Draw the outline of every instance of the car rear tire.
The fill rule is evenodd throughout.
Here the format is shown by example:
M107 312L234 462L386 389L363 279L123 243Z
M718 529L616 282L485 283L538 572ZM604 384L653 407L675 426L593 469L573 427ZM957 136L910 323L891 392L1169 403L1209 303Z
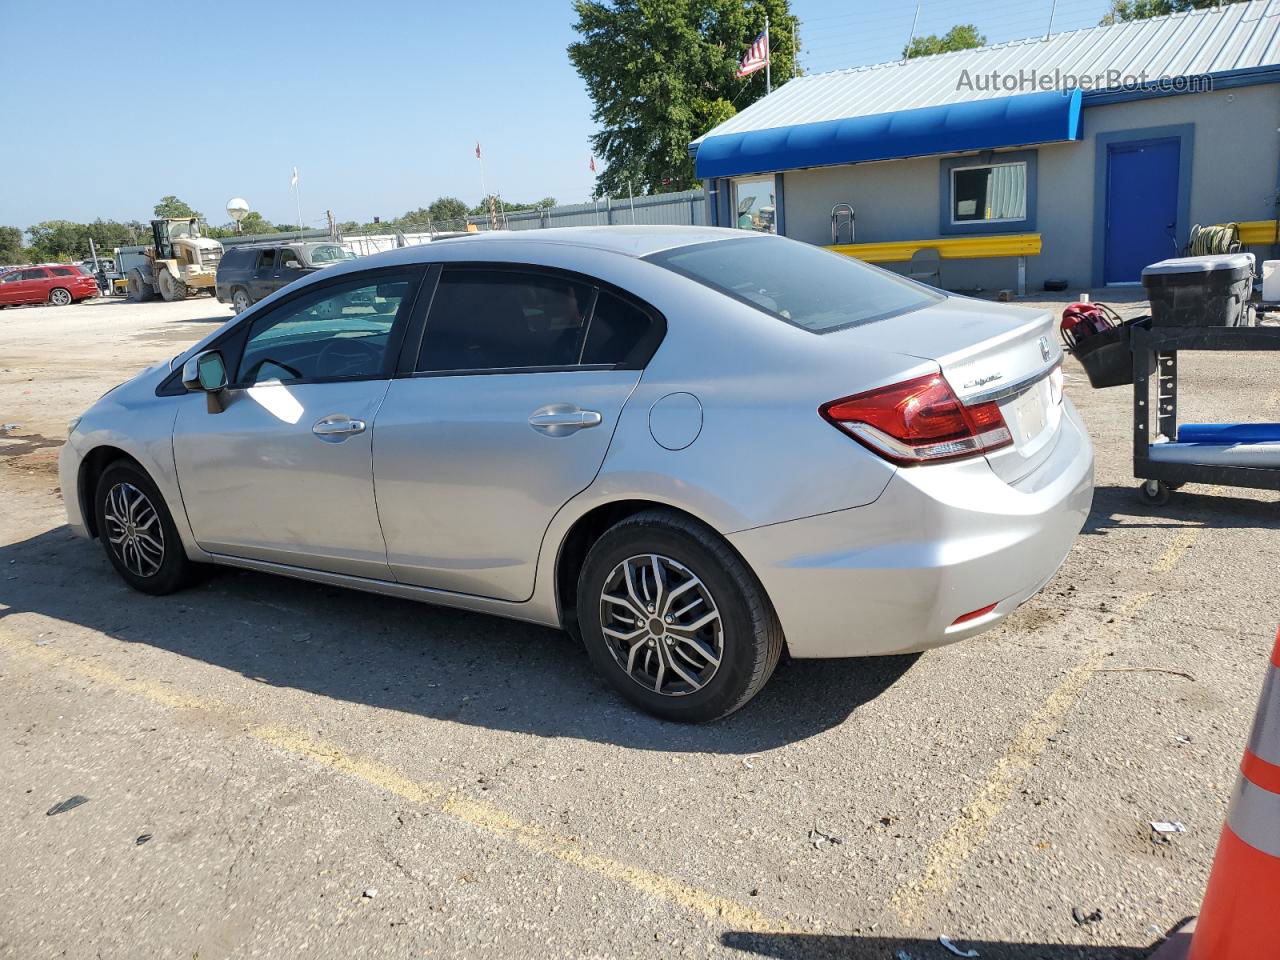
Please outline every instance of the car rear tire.
M71 294L66 288L56 287L49 292L48 302L54 306L65 306L70 304L74 301Z
M111 563L123 579L134 589L153 595L163 595L176 591L190 582L198 567L187 558L171 514L162 495L144 470L129 461L117 461L106 468L98 481L94 503L97 531Z
M237 315L245 311L253 304L246 289L238 287L233 289L231 299L234 313Z
M761 584L744 562L719 535L701 523L668 510L649 510L623 520L604 533L587 554L577 584L577 612L584 642L595 666L622 695L651 713L668 720L697 723L719 719L739 709L760 691L776 668L784 643L782 628Z

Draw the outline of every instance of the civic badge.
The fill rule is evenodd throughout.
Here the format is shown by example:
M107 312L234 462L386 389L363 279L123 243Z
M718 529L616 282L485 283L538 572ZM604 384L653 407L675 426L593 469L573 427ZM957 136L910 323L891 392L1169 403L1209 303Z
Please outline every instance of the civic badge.
M1043 360L1048 361L1051 355L1051 351L1048 338L1042 335L1039 339L1039 345L1041 354Z

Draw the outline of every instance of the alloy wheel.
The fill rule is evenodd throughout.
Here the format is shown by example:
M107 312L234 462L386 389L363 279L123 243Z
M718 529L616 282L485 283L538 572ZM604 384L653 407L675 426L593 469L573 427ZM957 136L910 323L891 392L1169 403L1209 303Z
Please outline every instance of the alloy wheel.
M600 599L600 621L606 644L619 667L640 686L664 696L683 696L702 690L718 670L725 651L721 614L706 584L685 566L666 556L651 554L630 557L617 565L605 580Z
M54 290L50 295L50 300L54 305L61 306L68 305L71 301L71 296L69 292L60 288Z
M105 531L113 552L131 573L144 578L154 576L163 564L165 553L164 533L158 512L148 497L137 487L125 481L114 485L108 493L104 507Z

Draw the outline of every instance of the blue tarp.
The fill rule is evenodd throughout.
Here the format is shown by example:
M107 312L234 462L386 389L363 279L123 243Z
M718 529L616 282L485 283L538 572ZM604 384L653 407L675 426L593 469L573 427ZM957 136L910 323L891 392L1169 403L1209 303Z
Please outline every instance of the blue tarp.
M1051 91L946 105L709 137L699 145L696 160L697 177L704 179L817 167L1080 139L1081 90L1067 92Z

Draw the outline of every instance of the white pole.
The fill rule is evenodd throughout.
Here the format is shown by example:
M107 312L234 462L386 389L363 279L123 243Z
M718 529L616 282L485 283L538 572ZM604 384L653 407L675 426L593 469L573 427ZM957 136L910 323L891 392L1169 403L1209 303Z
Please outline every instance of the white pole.
M632 191L632 185L630 179L628 179L628 192L631 216L631 221L634 226L636 222L635 215L634 197Z
M766 12L765 21L766 63L766 94L771 93L771 38L769 32L769 20L768 15Z
M294 188L297 210L299 233L299 241L303 240L303 225L300 198L300 191L299 180L297 176L295 166L295 177Z

